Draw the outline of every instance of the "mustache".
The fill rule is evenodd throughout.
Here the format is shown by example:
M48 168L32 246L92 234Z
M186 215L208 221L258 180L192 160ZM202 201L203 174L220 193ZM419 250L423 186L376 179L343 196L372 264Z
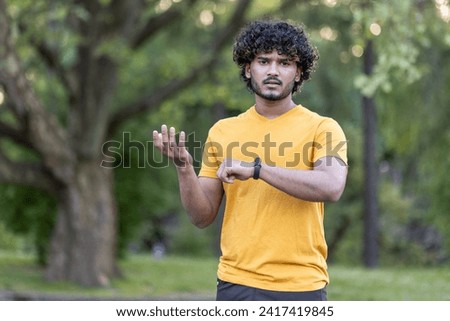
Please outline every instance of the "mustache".
M275 77L269 77L263 80L263 84L275 83L279 85L282 85L282 81Z

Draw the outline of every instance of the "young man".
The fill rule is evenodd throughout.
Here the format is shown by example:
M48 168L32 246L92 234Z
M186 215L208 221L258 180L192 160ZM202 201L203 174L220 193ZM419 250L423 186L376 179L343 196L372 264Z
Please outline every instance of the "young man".
M326 286L329 281L326 262L327 252L323 226L324 202L338 200L343 192L347 176L346 139L340 126L331 118L323 117L294 102L291 97L310 76L318 56L301 27L281 21L256 21L246 26L237 37L233 50L233 58L241 70L241 76L255 96L255 104L239 116L221 120L211 128L204 149L202 167L198 176L194 171L192 158L185 147L185 133L181 131L178 144L175 139L175 129L162 126L161 133L153 131L154 146L174 161L178 174L181 200L193 224L201 228L208 227L216 218L224 193L226 200L221 239L222 254L218 269L217 300L326 300Z

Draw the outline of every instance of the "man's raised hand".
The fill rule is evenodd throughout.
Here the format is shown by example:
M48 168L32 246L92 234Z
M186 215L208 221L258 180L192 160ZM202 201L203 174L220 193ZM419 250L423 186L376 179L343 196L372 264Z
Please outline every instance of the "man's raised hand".
M164 155L172 159L177 167L185 167L188 165L193 163L192 157L187 150L185 146L186 135L184 131L181 131L179 137L179 143L176 142L176 132L174 127L172 127L168 130L165 124L161 126L161 134L156 130L153 131L153 145Z

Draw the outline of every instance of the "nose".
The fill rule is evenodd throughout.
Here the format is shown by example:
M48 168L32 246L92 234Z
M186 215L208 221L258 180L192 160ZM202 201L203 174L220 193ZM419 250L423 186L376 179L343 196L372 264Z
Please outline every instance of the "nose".
M269 64L269 67L267 75L270 76L279 76L278 65L276 61L274 61Z

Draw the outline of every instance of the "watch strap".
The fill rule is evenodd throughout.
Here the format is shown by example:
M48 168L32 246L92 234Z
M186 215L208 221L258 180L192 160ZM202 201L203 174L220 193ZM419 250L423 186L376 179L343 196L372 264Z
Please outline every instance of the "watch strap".
M259 176L261 168L261 159L258 157L256 157L254 162L254 166L253 179L257 180L258 178L259 180Z

